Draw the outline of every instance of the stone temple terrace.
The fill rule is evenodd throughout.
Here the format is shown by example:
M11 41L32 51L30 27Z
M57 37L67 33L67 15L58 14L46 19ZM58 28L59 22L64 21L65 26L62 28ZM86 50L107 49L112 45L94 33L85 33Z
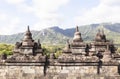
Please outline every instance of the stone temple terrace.
M89 43L84 42L78 27L77 25L76 28L72 41L70 41L66 39L66 44L63 50L62 51L62 55L61 55L57 58L55 58L54 53L51 53L50 57L49 57L46 55L45 55L39 39L38 39L37 43L32 37L32 34L30 30L29 25L22 40L23 41L18 42L17 41L13 50L13 55L9 56L4 55L6 54L1 55L0 60L0 79L120 79L120 55L116 52L116 48L114 44L109 40L108 40L106 34L105 36L104 30L98 30L95 37L93 41Z

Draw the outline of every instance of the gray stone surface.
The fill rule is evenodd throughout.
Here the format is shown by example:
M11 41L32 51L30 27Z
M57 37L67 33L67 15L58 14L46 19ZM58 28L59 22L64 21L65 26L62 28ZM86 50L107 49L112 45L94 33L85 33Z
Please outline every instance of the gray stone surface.
M71 67L67 66L68 67L64 66L62 69L61 66L49 66L49 68L48 68L45 76L43 72L44 68L43 66L0 66L0 79L120 79L120 77L118 73L117 72L117 66L104 66L100 69L100 73L98 76L97 71L97 67L95 66L69 66Z

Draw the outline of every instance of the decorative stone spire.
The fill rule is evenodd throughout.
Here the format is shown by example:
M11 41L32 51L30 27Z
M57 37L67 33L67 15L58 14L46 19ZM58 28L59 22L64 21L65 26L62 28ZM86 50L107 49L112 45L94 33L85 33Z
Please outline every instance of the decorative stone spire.
M71 53L70 43L69 42L69 38L66 43L66 45L64 49L63 50L64 53Z
M69 38L66 43L66 46L69 50L70 48Z
M102 41L101 33L99 32L101 32L99 28L98 31L97 35L96 33L95 41Z
M77 25L76 28L76 32L79 32L79 29Z
M29 26L28 24L27 30L30 32Z
M104 34L104 30L102 28L102 35L101 33L102 37L102 39L105 43L106 41L106 35Z
M38 38L38 48L41 48L40 38L39 40Z
M100 29L99 29L97 34L95 38L95 41L104 42L106 42L106 34L105 36L103 28L100 32Z
M33 42L32 35L30 31L29 27L28 25L27 30L23 39L22 46L33 46Z
M73 42L83 42L81 35L81 32L80 34L79 29L77 25L76 27L76 32L74 34Z

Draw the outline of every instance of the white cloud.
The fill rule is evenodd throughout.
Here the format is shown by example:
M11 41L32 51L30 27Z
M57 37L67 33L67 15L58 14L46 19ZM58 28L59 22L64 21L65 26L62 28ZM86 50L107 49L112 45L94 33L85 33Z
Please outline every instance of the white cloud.
M26 0L5 0L7 3L12 4L16 4L16 5L24 2Z
M24 3L20 4L18 7L17 5L17 9L21 12L21 10L24 14L25 11L25 13L29 13L33 12L33 7L31 7Z
M31 30L39 30L56 25L60 25L65 26L64 23L67 22L66 24L67 26L74 25L79 25L95 23L108 22L120 22L120 0L100 0L100 1L99 5L87 10L83 11L84 9L77 12L81 12L81 14L77 16L75 15L74 21L73 23L73 18L69 17L69 18L66 22L67 17L64 17L64 14L58 13L60 12L59 9L65 5L68 7L72 7L72 5L67 5L71 0L0 0L6 5L8 6L2 8L0 14L0 24L1 30L0 28L0 33L5 34L12 34L18 32L24 31L23 28L25 29L26 26L29 25L30 25ZM71 10L72 17L73 17L75 13L73 13L73 15ZM67 13L67 11L66 11L62 13ZM11 11L10 13L10 9L12 9ZM70 16L69 14L68 12L68 16ZM10 29L6 29L6 27L8 28ZM7 10L8 8L8 12ZM25 25L26 23L27 25ZM8 5L9 4L11 5ZM80 8L81 10L81 7ZM33 19L34 18L36 19ZM28 24L29 23L31 24Z
M101 2L101 4L112 6L120 6L120 0L100 0Z
M37 19L38 17L40 21L43 20L42 22L46 23L45 22L45 19L47 24L49 20L51 22L53 22L53 20L57 20L55 21L59 20L59 19L61 16L62 15L58 13L59 8L62 6L67 4L70 0L32 0L31 5L28 5L27 1L29 2L29 0L12 0L10 1L11 0L6 0L8 3L13 4L20 10L23 12L30 13L37 17Z
M39 26L44 26L44 29L46 27L55 26L53 25L58 25L60 20L62 16L62 15L57 12L60 7L68 3L70 1L68 0L32 0L33 2L33 7L32 5L33 9L33 13L34 13L36 17L38 17L40 21L36 24L35 23L36 28L37 26L41 27Z
M31 4L26 3L29 2L29 0L6 0L7 2L8 3L14 5L17 9L18 11L26 14L30 14L37 18L38 21L31 26L32 29L33 27L33 30L39 30L49 27L56 25L59 25L62 20L60 20L64 17L59 13L58 12L59 8L62 6L66 5L70 0L31 0L31 2L30 0Z
M7 15L3 13L0 13L0 21L3 21L7 19Z
M7 16L7 19L3 21L0 21L4 23L3 24L1 23L0 27L1 27L0 31L0 35L2 32L2 34L7 35L13 34L21 31L22 28L21 26L21 29L17 29L20 28L17 26L19 26L21 22L19 21L21 21L19 17L15 17L11 19L11 17L9 16Z
M100 0L100 4L98 6L91 9L87 11L82 15L80 16L76 16L74 20L75 20L75 24L80 25L89 24L94 23L109 22L120 22L120 9L119 11L120 7L120 0Z

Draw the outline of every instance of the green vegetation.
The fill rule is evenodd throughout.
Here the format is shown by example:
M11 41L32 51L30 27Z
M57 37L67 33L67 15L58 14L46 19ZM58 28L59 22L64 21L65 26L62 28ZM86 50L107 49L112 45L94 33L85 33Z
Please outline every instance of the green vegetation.
M8 44L0 44L0 56L2 54L11 55L12 53L13 47L15 46Z
M61 44L60 46L60 44L58 45L44 44L43 43L42 47L44 51L44 55L50 56L51 53L55 53L54 54L56 58L60 55L62 54L62 50L64 47L65 46ZM12 55L13 54L12 49L13 51L14 45L9 44L5 44L1 43L0 46L0 56L1 54ZM117 47L117 52L120 53L120 46Z
M120 53L120 47L117 48L117 53Z
M50 56L51 53L54 53L56 58L60 55L62 54L62 50L64 46L65 45L49 45L51 44L47 45L49 44L44 44L42 47L44 51L44 55L45 54L48 56Z
M45 43L42 47L44 51L44 54L49 56L51 54L49 53L54 53L56 58L57 57L62 53L62 48L65 46L61 45L47 45L49 44L45 45ZM10 44L5 44L1 43L0 46L0 56L1 54L12 55L13 54L12 49L13 51L14 46Z

